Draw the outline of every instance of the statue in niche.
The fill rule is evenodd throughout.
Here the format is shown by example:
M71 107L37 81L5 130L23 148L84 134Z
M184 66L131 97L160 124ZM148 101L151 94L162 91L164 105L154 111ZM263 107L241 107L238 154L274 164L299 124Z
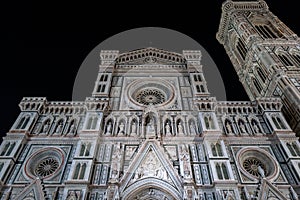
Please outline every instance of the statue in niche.
M226 125L225 125L228 133L233 133L232 128L232 127L229 121L226 121Z
M246 133L246 128L244 122L240 121L239 128L240 126L241 133Z
M42 131L43 133L47 133L49 129L50 123L48 119L47 121L43 126Z
M147 134L153 135L154 134L155 135L156 134L155 131L154 121L153 117L150 117L149 122L148 122L146 130Z
M63 126L63 122L61 121L60 120L56 128L55 133L61 133Z
M260 131L260 130L256 122L253 123L253 128L255 133L259 133Z
M69 132L70 133L75 133L75 128L76 126L74 121L73 121L70 127Z
M166 135L171 134L171 128L169 123L168 120L165 126L165 128L166 134L165 132Z
M181 122L179 122L177 127L178 131L179 136L180 135L183 135L184 134L183 130L183 126L182 126Z
M194 121L191 121L190 126L190 133L191 135L195 135L196 133L196 129Z
M119 172L121 161L122 154L121 151L121 146L119 143L116 147L116 148L112 156L112 177L110 178L115 179L117 179L119 176Z
M131 127L131 134L136 134L137 126L136 127L136 123L137 122L133 121Z
M185 145L182 145L181 148L182 153L181 154L181 160L183 164L184 179L185 178L190 178L191 174L190 173L189 164L190 166L190 160L188 150L187 150Z
M119 125L119 129L118 134L124 134L124 126L125 126L123 122L122 121Z
M112 125L111 121L109 121L106 128L106 133L104 134L111 134L112 129Z

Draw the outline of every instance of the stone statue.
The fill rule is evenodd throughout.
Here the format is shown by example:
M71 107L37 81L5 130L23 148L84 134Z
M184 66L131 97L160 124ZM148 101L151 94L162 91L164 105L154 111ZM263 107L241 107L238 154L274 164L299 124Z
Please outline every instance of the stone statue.
M164 134L168 135L166 134L171 134L171 129L170 131L171 128L169 124L169 122L167 122L165 126L165 129L166 133Z
M154 121L152 117L151 117L147 125L147 133L154 134L155 134L155 132Z
M135 121L134 120L131 126L131 134L136 134L136 129L137 129Z
M226 126L228 133L232 133L232 128L230 122L227 121L226 124Z
M246 133L246 128L244 123L242 122L241 121L239 127L240 125L240 129L242 133Z
M49 129L50 123L48 119L47 121L43 126L43 130L42 131L43 133L47 133Z
M75 122L73 122L70 127L69 132L70 133L75 133Z
M60 121L56 128L55 133L61 133L63 127L63 123L64 122Z
M182 126L181 122L179 122L177 127L178 131L179 136L180 135L183 135L184 134L183 130L183 126Z
M190 133L191 135L195 135L196 133L196 128L194 123L193 120L190 124Z
M259 133L260 131L260 130L257 124L255 123L254 122L253 127L255 133Z
M106 128L106 133L104 134L111 134L112 129L112 125L111 121L109 121Z
M122 121L119 125L119 130L118 134L119 134L123 133L124 135L124 126L125 126L123 122Z

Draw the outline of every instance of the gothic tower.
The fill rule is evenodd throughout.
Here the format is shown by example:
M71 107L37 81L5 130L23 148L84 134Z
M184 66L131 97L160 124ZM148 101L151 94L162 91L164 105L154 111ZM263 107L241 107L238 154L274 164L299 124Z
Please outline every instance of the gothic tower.
M253 100L259 97L279 97L283 104L282 111L292 129L300 136L300 38L291 30L270 11L267 5L263 0L251 1L236 1L228 0L223 3L222 10L222 15L217 36L218 41L223 44L228 55L250 99Z

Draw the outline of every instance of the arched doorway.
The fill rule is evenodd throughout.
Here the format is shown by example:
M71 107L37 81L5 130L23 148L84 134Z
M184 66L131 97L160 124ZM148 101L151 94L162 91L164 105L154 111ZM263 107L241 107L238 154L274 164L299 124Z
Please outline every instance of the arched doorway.
M148 179L143 179L136 182L129 186L122 194L122 199L127 200L177 200L182 199L181 197L181 193L177 190L173 186L166 182L155 178L146 178Z

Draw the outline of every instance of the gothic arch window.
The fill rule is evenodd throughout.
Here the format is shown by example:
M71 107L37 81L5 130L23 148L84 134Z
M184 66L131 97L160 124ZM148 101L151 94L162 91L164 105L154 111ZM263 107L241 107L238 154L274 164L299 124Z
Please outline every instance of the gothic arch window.
M262 24L260 25L255 25L256 30L258 31L263 38L268 39L276 38L278 37L268 25Z
M97 124L98 118L97 116L89 116L86 127L86 129L95 129Z
M262 69L259 67L257 67L256 70L259 77L262 81L264 83L266 80L266 76Z
M28 115L24 116L23 116L19 122L16 128L17 129L25 129L30 119L30 116Z
M88 144L83 143L82 145L81 143L81 147L79 156L89 156L90 155L91 143L86 143Z
M259 94L262 90L262 87L261 86L257 80L258 79L254 79L253 77L253 83L255 87L255 88Z
M0 156L9 156L13 150L16 144L15 142L7 142L4 147L2 151L1 152Z
M299 67L300 64L300 55L297 53L293 53L292 56L297 63Z
M291 143L286 143L287 146L292 156L300 156L300 152L299 148L296 143L297 142L293 142Z
M294 65L288 57L288 56L282 53L278 54L278 57L282 63L286 66L294 66Z
M278 129L286 129L286 128L283 122L280 117L276 116L272 116L272 120L277 130Z
M84 179L84 175L86 170L86 163L77 163L75 169L73 176L73 179Z
M215 127L213 119L211 115L205 115L204 117L204 121L206 129L215 129Z
M198 85L196 85L196 89L199 94L201 91L200 86Z
M227 180L229 179L229 175L228 170L225 164L223 163L216 163L216 167L217 175L218 179L223 180Z
M218 142L215 144L211 144L211 148L213 156L219 156L219 157L223 156L222 147L220 143Z
M245 60L247 52L247 50L244 44L240 38L239 37L236 44L236 48L240 55L243 60Z

